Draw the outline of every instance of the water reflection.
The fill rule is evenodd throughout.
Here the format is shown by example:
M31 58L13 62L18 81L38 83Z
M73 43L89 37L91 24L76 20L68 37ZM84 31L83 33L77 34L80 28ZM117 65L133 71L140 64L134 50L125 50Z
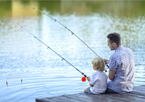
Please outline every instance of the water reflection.
M29 10L31 9L20 7L22 8L17 8L18 5L28 5L37 8L41 10L46 10L50 12L50 14L57 14L55 13L64 14L72 14L74 13L78 15L88 15L96 13L103 13L108 14L114 16L125 17L123 16L130 17L137 17L144 16L144 12L143 14L145 8L144 6L145 2L143 1L106 1L85 1L68 1L64 0L52 1L17 1L13 0L11 1L0 1L0 6L1 16L10 16L10 15L15 17L16 16L37 16L38 11L37 13L35 10Z
M12 3L12 1L0 1L0 13L1 11L0 17L6 17L11 16L12 11L11 13Z
M38 2L32 1L28 2L24 2L24 3L20 1L13 1L12 4L12 17L24 17L33 16L37 16L38 14L39 13L35 10L24 7L23 5L32 5L30 6L34 7L38 9L39 7Z
M68 1L64 0L56 1L17 1L0 1L0 9L1 13L0 18L0 74L0 82L2 83L0 86L2 90L0 94L2 101L9 101L13 98L13 101L31 101L39 97L52 96L63 95L61 94L82 92L82 90L88 86L88 82L84 83L80 82L81 75L71 67L59 57L51 51L44 46L16 24L12 23L8 17L10 17L20 24L33 34L35 35L44 42L65 58L75 66L89 76L93 72L91 62L94 57L96 57L86 46L75 37L67 30L59 24L50 18L36 10L22 6L27 5L41 10L52 17L56 19L72 30L76 34L96 52L100 56L104 58L109 58L112 53L107 45L106 35L111 32L117 32L121 34L122 40L123 45L132 49L135 57L136 71L135 85L139 85L144 84L145 68L145 52L144 48L145 42L144 30L145 28L144 8L145 1L137 1L132 2L130 1L125 2L117 1ZM5 79L7 79L10 84L7 88L5 84ZM21 85L21 78L23 78L23 82ZM68 91L61 91L64 90L70 90ZM69 85L71 84L73 80L73 84ZM9 96L9 98L5 97Z

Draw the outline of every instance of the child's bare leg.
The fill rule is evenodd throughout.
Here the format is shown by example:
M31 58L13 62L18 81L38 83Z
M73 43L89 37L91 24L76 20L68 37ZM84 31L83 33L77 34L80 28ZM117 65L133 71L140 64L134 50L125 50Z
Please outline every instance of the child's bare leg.
M84 93L87 93L87 87L84 91Z

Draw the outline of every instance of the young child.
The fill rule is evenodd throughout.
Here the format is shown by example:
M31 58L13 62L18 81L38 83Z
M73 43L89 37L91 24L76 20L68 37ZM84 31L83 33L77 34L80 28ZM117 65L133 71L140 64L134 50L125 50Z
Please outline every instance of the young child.
M93 69L96 71L92 74L92 78L87 78L88 82L89 80L90 87L89 87L83 91L85 92L83 93L96 94L105 93L107 86L107 81L108 77L106 73L104 72L105 68L105 66L104 62L102 58L94 58L92 61Z

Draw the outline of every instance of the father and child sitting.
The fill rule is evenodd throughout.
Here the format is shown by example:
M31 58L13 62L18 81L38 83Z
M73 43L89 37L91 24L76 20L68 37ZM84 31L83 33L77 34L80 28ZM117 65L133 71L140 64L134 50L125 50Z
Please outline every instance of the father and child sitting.
M111 33L107 35L108 47L109 45L110 50L115 50L115 51L111 56L109 59L110 60L99 58L94 58L92 62L93 68L96 71L92 74L92 78L87 78L88 82L89 80L90 87L87 88L83 91L86 93L93 94L110 93L123 93L130 92L133 90L134 78L135 68L133 52L132 53L131 49L124 47L121 44L121 39L120 34L116 33ZM104 73L105 67L105 63L109 64L109 75L107 76L105 72ZM109 76L110 81L107 82L108 78Z

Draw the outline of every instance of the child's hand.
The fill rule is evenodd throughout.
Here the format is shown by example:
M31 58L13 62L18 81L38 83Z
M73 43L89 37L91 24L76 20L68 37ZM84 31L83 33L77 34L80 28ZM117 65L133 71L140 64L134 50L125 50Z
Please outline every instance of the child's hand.
M87 79L90 83L91 79L91 78L87 77Z

